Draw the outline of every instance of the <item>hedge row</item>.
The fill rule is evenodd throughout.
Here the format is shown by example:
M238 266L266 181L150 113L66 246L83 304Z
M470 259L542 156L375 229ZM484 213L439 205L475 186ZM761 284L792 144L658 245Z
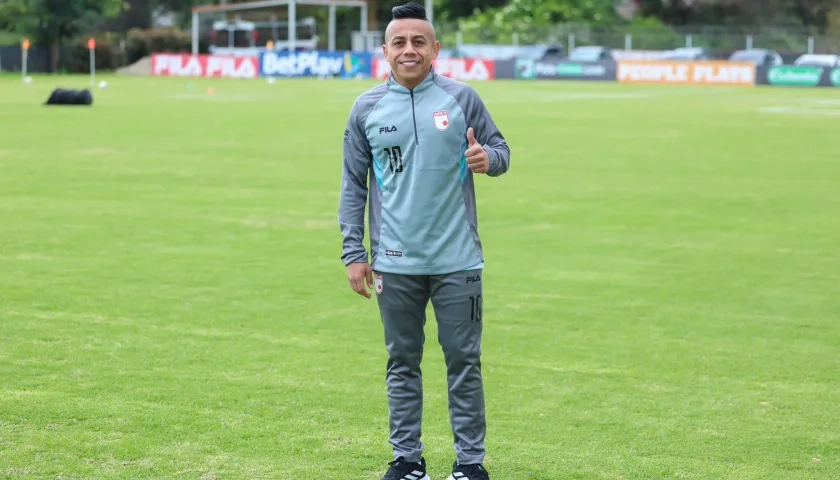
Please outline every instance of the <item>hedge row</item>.
M108 33L94 36L96 42L95 57L97 70L113 70L124 65L125 59L120 48L121 38L117 34ZM71 73L85 73L90 71L89 51L87 47L88 37L84 38L77 38L63 44L59 69Z
M127 32L125 49L127 62L130 64L153 53L161 52L178 53L190 53L192 43L191 32L173 28L147 29L146 30L134 29ZM206 54L208 46L207 40L202 39L199 43L199 51Z
M191 32L173 28L165 29L129 30L125 36L114 33L107 33L94 36L96 42L95 57L97 70L113 70L133 63L156 52L186 53L191 52ZM83 37L65 43L62 53L61 69L69 73L84 73L89 72L90 65L87 45L88 37ZM202 40L199 45L200 53L206 53L208 48L207 40Z

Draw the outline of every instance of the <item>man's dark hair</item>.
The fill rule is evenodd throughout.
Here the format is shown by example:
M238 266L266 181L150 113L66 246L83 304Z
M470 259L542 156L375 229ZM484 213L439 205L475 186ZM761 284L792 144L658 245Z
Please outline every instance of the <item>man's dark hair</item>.
M392 16L394 20L403 19L419 19L428 21L425 8L424 6L414 2L410 2L403 5L396 6L392 8Z

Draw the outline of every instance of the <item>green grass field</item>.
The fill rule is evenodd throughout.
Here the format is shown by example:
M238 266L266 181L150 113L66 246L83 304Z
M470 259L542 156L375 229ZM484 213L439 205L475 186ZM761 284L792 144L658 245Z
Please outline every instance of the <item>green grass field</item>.
M30 86L9 75L0 84L0 478L379 480L390 458L384 376L386 358L377 306L350 291L342 264L337 212L343 128L351 102L373 82L288 80L278 82L109 77L93 108L42 107L53 86L86 86L84 77L37 77ZM507 176L477 179L480 227L486 249L484 366L489 426L487 467L495 480L638 479L826 480L840 478L840 199L840 92L827 89L740 89L501 81L476 85L512 147L512 164ZM434 480L445 479L454 457L448 421L443 360L431 315L424 363L426 456Z

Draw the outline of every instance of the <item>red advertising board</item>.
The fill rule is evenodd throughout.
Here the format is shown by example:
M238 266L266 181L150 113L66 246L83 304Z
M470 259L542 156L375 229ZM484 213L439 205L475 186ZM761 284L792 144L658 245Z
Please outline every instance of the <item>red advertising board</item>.
M495 64L493 60L469 58L439 58L433 62L436 73L461 81L483 81L495 79ZM373 78L383 80L388 78L391 70L387 61L383 58L374 58L373 63L372 74Z
M249 56L237 57L233 56L217 55L161 54L152 54L152 76L216 77L231 78L244 78L251 79L259 77L259 58Z

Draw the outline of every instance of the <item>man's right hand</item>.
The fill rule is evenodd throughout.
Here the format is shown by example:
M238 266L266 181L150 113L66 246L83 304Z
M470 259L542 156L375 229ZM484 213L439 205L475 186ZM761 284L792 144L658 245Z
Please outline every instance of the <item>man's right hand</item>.
M357 293L367 298L371 298L371 293L367 290L373 288L373 273L370 264L366 262L361 262L357 263L352 263L347 266L347 274L350 287Z

